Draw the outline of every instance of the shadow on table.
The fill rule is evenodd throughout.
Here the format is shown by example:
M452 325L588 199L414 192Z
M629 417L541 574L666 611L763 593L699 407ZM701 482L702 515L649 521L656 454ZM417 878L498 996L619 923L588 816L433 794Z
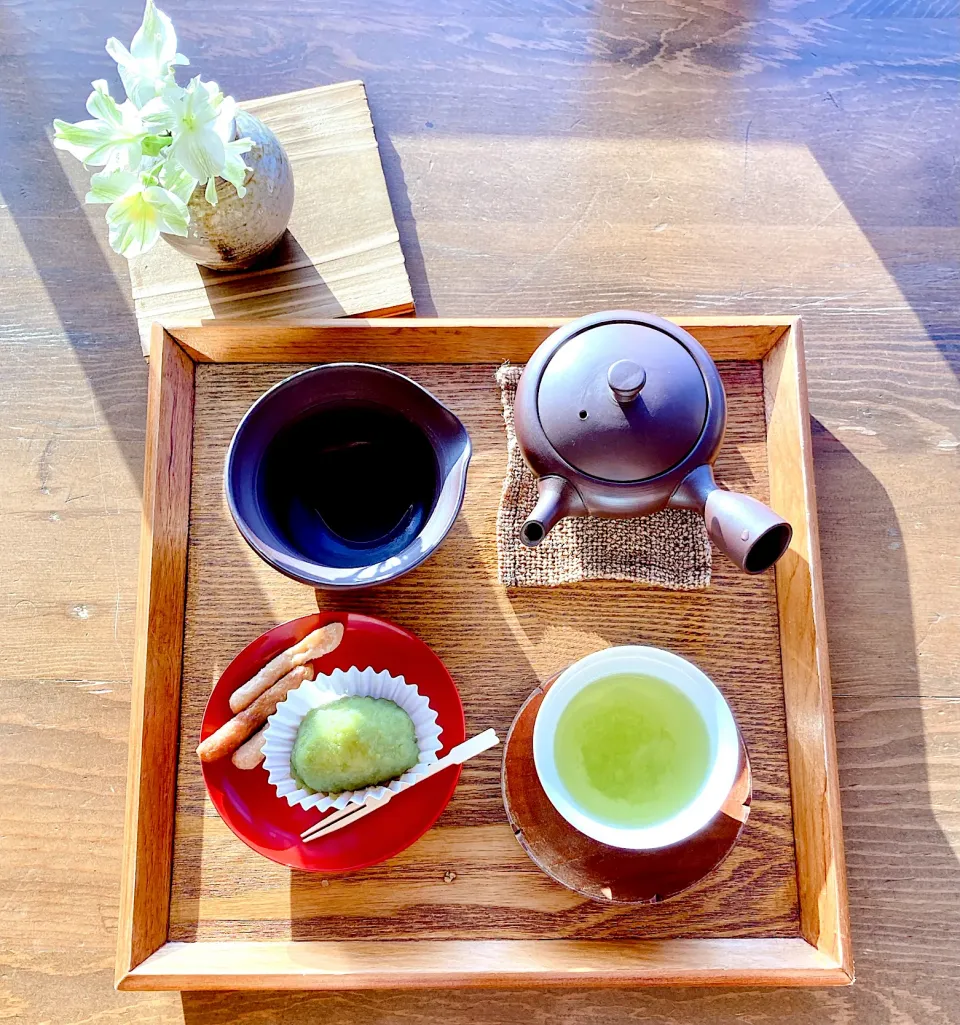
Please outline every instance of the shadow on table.
M27 57L5 55L0 102L0 194L55 314L95 397L97 411L105 418L136 488L142 488L144 427L146 411L147 367L142 357L129 286L117 283L128 275L123 260L105 255L107 228L102 223L102 235L95 235L52 143L52 118L72 113L82 117L81 92L64 108L46 92L47 82L38 78ZM39 351L48 345L52 362L59 354L45 317L37 327L18 326L25 335L32 331ZM29 282L11 275L7 280L13 305L6 312L18 316L18 285L28 294ZM18 17L0 10L0 37L4 37L7 17L15 37ZM67 426L71 413L68 405L57 410ZM89 176L77 165L76 181ZM24 311L23 322L36 313ZM79 70L78 81L90 81ZM76 415L85 415L88 407L82 406Z
M377 132L378 143L388 191L400 238L400 243L415 305L417 314L421 316L437 316L438 312L432 296L416 221L414 216L400 157L387 130Z
M259 259L248 270L220 271L198 266L213 317L238 318L321 316L316 312L305 314L301 310L323 306L326 319L344 315L343 308L316 266L293 234L287 229L275 248Z
M814 418L812 425L823 569L840 769L854 952L882 950L889 975L893 961L906 976L924 977L928 997L937 1000L938 952L960 951L960 912L942 904L942 896L960 891L960 862L936 816L938 783L931 783L908 562L896 511L881 483L840 440ZM894 1009L877 1002L869 1020L883 1022L901 1020ZM898 903L916 908L909 922L892 921L887 911ZM874 998L863 989L857 991L858 1003ZM945 965L939 971L944 983L954 970ZM863 697L866 691L883 697Z

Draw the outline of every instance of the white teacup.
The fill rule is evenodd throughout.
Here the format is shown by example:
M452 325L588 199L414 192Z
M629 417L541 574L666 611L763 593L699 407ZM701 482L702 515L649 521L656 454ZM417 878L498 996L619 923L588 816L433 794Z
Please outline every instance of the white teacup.
M614 847L633 850L652 850L676 844L694 835L708 824L721 809L736 779L740 745L737 727L730 708L718 689L702 671L680 656L657 648L638 646L619 646L597 652L578 661L565 670L548 690L537 713L533 738L534 762L539 779L550 801L563 818L583 834ZM641 827L618 826L593 818L576 803L562 782L555 761L555 736L560 717L574 696L594 682L618 673L634 673L652 676L676 687L692 701L705 725L710 742L709 766L702 787L686 806L665 820Z

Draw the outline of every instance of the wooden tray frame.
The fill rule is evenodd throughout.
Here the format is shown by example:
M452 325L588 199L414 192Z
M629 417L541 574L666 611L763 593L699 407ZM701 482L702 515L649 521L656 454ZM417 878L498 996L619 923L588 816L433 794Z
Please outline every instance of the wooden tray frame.
M417 319L244 322L154 325L151 346L142 531L116 985L123 990L338 989L534 985L845 985L853 981L835 742L827 649L802 332L799 318L753 317L745 318L675 318L719 360L762 360L772 505L794 525L794 538L776 573L800 916L799 938L689 939L614 942L585 940L168 942L193 432L194 369L197 362L313 363L362 357L365 361L399 363L523 363L548 334L566 321L542 319L476 320Z

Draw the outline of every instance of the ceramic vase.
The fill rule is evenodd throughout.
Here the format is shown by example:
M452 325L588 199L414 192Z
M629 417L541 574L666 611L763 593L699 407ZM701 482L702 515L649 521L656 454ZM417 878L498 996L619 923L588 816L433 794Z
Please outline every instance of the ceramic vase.
M277 137L262 121L239 108L236 113L234 138L246 137L253 141L253 147L243 157L248 169L245 181L246 193L241 199L232 184L221 178L216 179L218 203L215 207L206 201L203 188L198 186L188 202L190 216L189 235L185 237L162 233L166 242L201 266L220 271L245 269L274 248L286 229L293 207L294 183L289 160Z

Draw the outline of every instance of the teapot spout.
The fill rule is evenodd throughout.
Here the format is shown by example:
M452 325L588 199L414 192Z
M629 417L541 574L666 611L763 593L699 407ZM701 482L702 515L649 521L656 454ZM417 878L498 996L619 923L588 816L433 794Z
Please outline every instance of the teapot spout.
M792 526L764 504L749 496L725 490L717 485L710 465L704 465L691 472L680 485L670 501L670 507L691 509L703 515L710 538L739 568L750 574L761 573L774 565L788 548L792 537Z
M586 515L586 509L578 492L567 480L558 476L546 476L539 479L538 484L539 498L533 510L521 529L519 538L526 547L536 547L541 543L552 528L561 519L568 516Z

